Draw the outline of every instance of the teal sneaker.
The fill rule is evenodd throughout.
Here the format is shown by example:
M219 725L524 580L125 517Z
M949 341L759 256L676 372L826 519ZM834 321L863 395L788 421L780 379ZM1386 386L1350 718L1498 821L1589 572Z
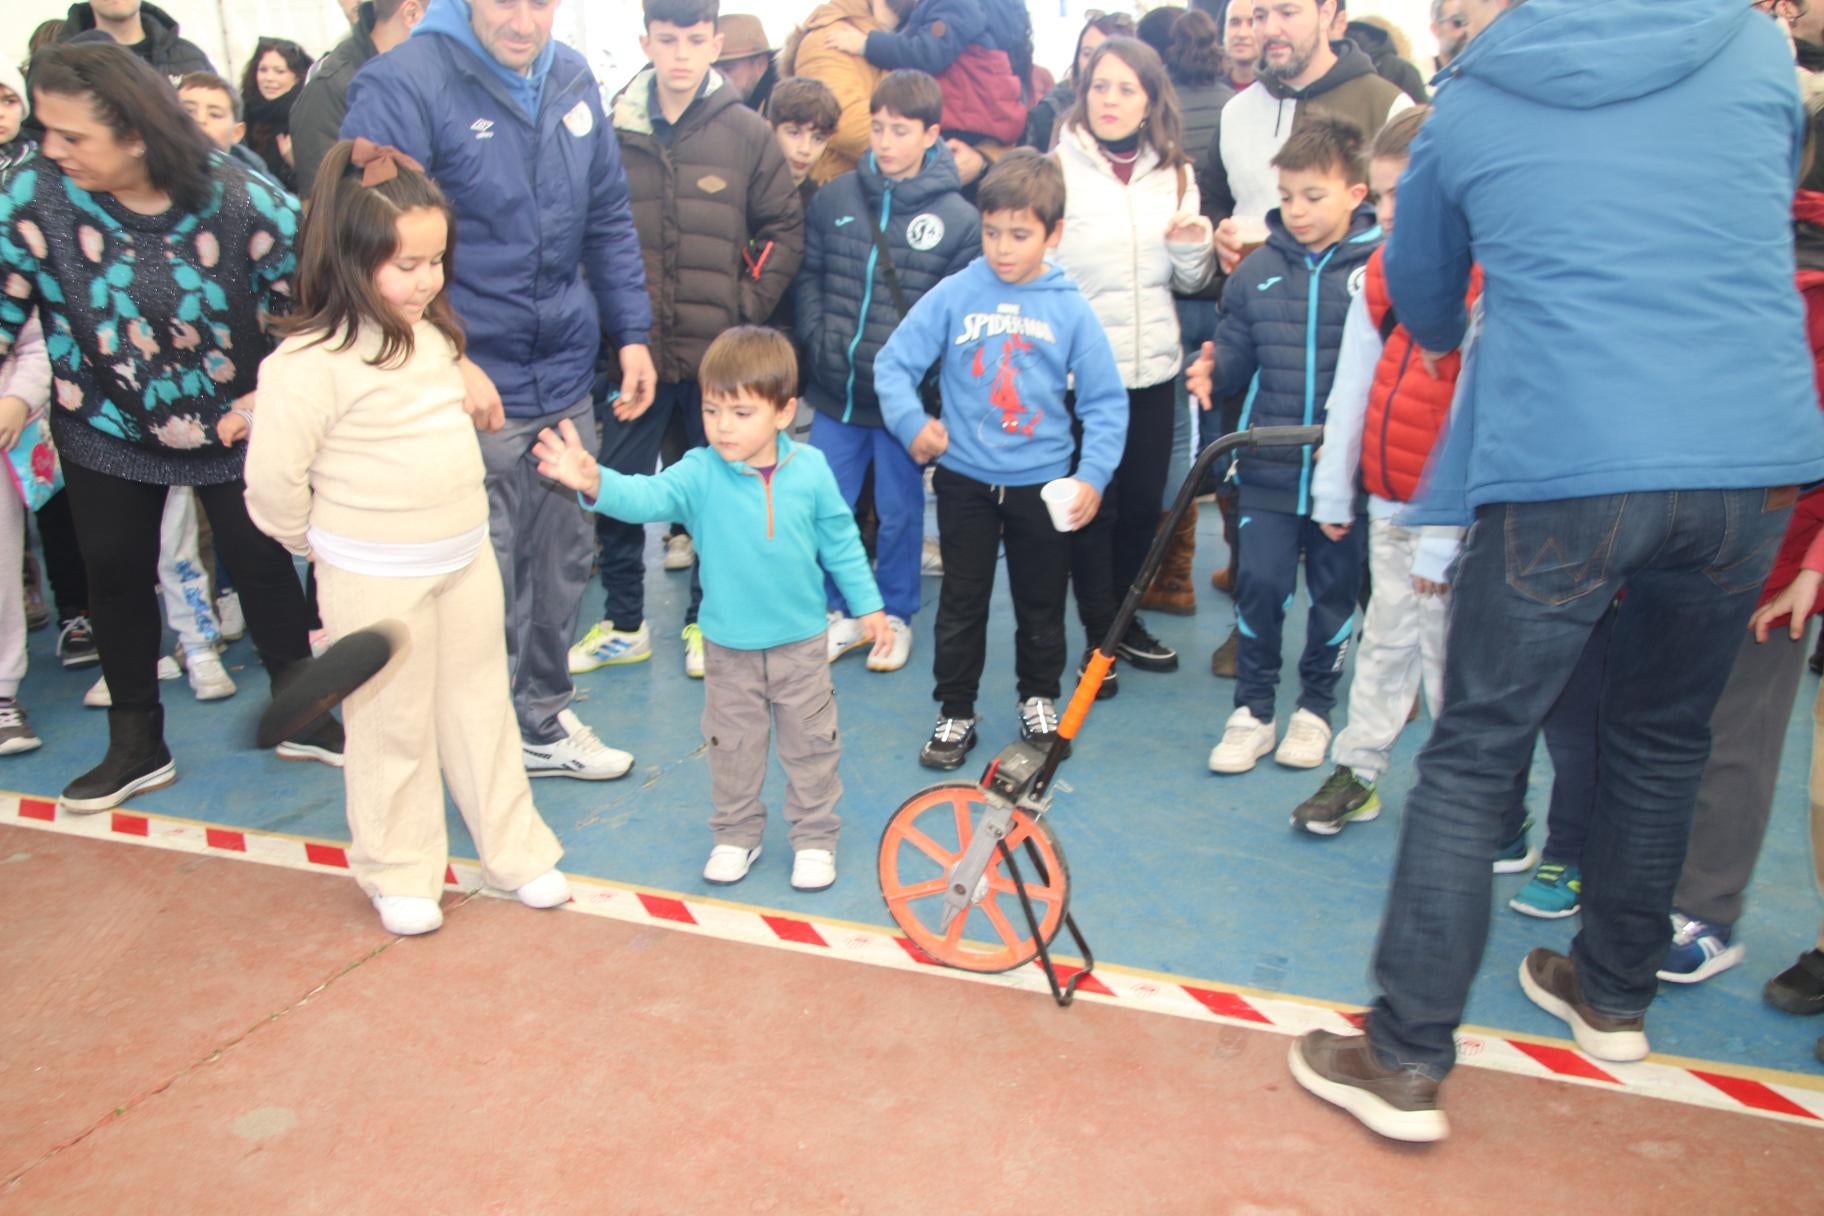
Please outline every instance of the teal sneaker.
M1348 766L1338 766L1315 794L1295 808L1291 817L1291 826L1324 836L1337 834L1349 823L1370 821L1378 817L1381 806L1375 786L1360 780Z
M1532 818L1525 818L1516 836L1501 847L1493 863L1493 872L1497 874L1523 873L1533 868L1540 860L1541 854L1539 850L1529 846L1529 833L1533 823Z
M584 674L608 666L631 664L648 660L652 657L651 635L648 623L643 621L637 631L616 631L610 622L603 621L592 626L581 641L574 644L568 651L568 669L571 675Z
M1545 861L1518 894L1509 901L1509 907L1523 915L1544 919L1561 919L1575 914L1580 910L1581 879L1579 866Z

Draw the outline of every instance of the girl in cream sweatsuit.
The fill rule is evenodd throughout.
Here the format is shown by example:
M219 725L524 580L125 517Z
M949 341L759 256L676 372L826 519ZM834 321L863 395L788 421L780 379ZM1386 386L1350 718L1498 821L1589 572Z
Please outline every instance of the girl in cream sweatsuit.
M532 804L509 690L500 574L488 538L488 503L476 427L491 421L466 414L461 331L443 293L445 256L453 224L441 192L399 153L362 142L336 144L322 164L303 235L297 313L284 327L290 335L262 365L246 473L248 511L263 531L316 563L322 615L331 640L391 618L407 632L387 666L345 702L347 811L352 835L351 868L391 932L409 934L437 929L447 856L442 775L473 837L487 882L538 908L568 901L567 882L554 868L563 850Z

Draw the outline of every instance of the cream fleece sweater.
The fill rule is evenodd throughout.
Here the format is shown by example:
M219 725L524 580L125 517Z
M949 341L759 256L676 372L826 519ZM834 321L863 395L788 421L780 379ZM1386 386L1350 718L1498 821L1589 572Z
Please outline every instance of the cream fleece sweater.
M419 544L451 539L488 522L483 463L473 423L462 407L464 388L453 347L433 326L421 322L414 329L415 351L402 367L376 368L369 361L379 349L379 333L367 332L348 350L332 354L333 343L315 343L315 334L288 337L261 365L245 474L247 506L254 523L294 553L307 553L310 527L352 539L383 544Z

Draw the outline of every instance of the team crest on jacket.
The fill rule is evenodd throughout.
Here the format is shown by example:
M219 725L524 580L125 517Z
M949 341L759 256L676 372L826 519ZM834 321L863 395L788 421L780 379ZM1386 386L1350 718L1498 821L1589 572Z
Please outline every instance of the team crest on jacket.
M1365 263L1356 267L1349 275L1346 281L1347 292L1352 299L1359 294L1364 284L1367 270Z
M941 218L932 213L921 213L911 220L906 231L907 243L912 250L923 252L928 251L936 247L944 237L945 227Z
M563 123L573 136L579 138L587 136L593 129L593 116L585 101L580 101L564 116Z

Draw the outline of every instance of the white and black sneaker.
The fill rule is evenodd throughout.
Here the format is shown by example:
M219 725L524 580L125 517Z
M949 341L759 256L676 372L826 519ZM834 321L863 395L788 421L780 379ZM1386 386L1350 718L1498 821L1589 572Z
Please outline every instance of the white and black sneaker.
M84 614L73 617L62 625L56 647L56 654L66 669L99 663L99 655L89 618Z
M569 709L559 714L559 721L569 733L564 737L548 743L522 743L522 755L528 777L567 777L583 780L611 780L623 777L633 768L634 757L629 753L608 746Z
M31 727L24 711L13 698L0 698L0 755L9 755L37 749L43 742Z
M924 767L948 771L960 767L969 751L976 745L978 717L946 717L940 714L930 738L920 751L919 762Z
M1177 652L1155 637L1147 630L1142 620L1136 615L1132 620L1117 647L1117 656L1138 669L1157 672L1171 672L1177 669L1179 661Z
M1019 703L1018 712L1022 740L1046 751L1058 740L1059 718L1055 703L1051 698L1033 696ZM1068 758L1071 751L1070 741L1064 741L1062 758Z

